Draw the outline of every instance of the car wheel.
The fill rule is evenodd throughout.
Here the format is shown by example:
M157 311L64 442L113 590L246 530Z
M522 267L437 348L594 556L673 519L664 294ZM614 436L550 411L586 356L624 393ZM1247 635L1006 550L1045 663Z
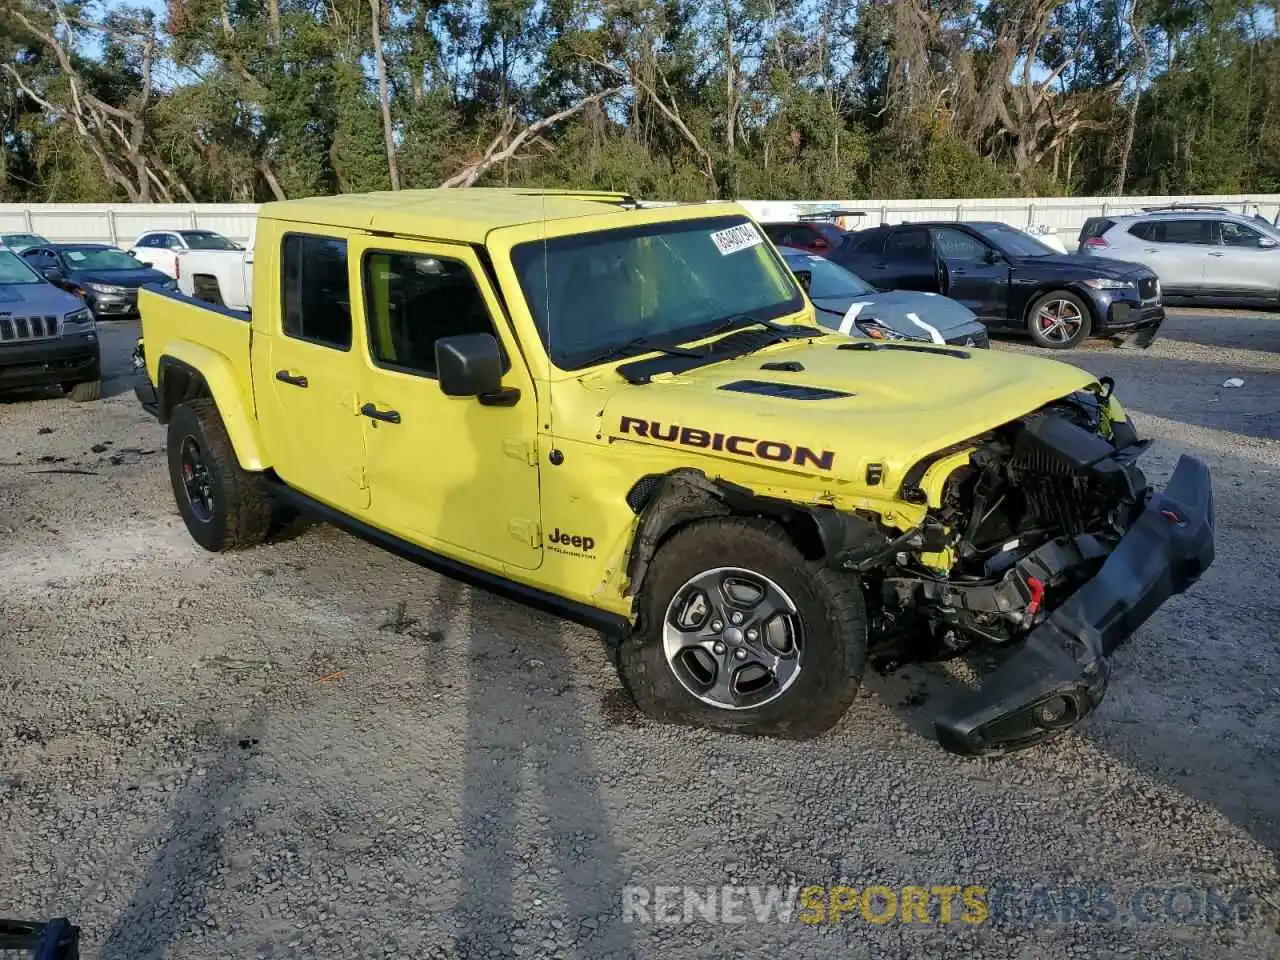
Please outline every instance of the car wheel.
M1051 349L1068 349L1076 346L1088 337L1091 330L1091 319L1088 307L1078 296L1065 291L1052 291L1034 301L1028 311L1027 326L1031 336L1037 345Z
M262 474L246 471L240 467L224 425L212 399L202 398L180 404L173 410L168 427L167 454L172 487L179 511L193 539L207 550L218 553L259 544L266 536L272 522L272 502Z
M754 518L722 517L693 523L672 536L658 551L641 594L638 626L620 645L617 664L622 684L640 709L655 720L693 725L739 733L804 739L834 727L855 699L867 658L867 622L861 584L857 578L806 558L779 524Z
M64 390L73 402L89 402L99 400L101 393L101 379L92 381L83 382L68 386L64 386Z

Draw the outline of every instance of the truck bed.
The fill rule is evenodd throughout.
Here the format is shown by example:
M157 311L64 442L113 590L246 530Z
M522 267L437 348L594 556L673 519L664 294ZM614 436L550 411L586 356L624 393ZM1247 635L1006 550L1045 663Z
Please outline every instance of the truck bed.
M246 411L254 411L250 359L251 328L249 312L214 305L173 291L165 291L150 285L139 290L143 350L147 378L163 394L161 364L188 364L201 372L211 388L216 394L228 388L238 393Z

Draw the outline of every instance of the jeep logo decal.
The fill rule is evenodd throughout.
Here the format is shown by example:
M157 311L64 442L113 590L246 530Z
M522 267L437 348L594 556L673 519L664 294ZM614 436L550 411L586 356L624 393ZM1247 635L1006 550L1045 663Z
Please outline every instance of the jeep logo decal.
M595 541L593 537L580 535L573 535L563 532L557 526L548 538L549 542L558 546L558 552L586 555L590 555L594 549Z
M832 470L835 451L824 450L819 453L806 446L796 446L780 441L756 439L752 437L710 432L692 427L673 425L664 426L658 421L622 416L619 428L621 434L631 434L639 437L701 449L723 450L740 457L791 463L801 467L811 464L819 470Z

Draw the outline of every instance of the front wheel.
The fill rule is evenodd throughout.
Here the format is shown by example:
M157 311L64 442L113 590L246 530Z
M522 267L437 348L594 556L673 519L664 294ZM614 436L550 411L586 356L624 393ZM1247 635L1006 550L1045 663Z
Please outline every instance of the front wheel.
M840 720L856 696L867 658L867 625L861 585L856 578L807 559L779 524L748 518L718 518L696 522L675 534L658 552L641 595L639 627L620 644L618 663L621 682L641 710L654 719L747 734L805 738L827 731Z
M1079 297L1066 291L1052 291L1038 298L1029 308L1027 324L1030 335L1037 345L1051 349L1068 349L1076 346L1088 338L1091 328L1091 320L1088 307Z
M251 546L261 542L267 534L272 520L272 503L262 475L244 470L239 464L225 427L212 399L202 398L181 403L173 410L168 427L167 454L172 487L179 511L193 539L208 551L219 552Z

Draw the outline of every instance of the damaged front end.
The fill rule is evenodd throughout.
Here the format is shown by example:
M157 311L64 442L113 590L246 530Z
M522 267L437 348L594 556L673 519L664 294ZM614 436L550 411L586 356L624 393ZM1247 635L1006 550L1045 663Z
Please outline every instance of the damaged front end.
M873 604L872 657L882 671L906 662L955 656L977 648L1007 648L1008 656L977 690L968 690L940 713L935 723L941 744L964 754L991 754L1028 746L1068 728L1098 706L1107 688L1109 655L1167 599L1192 585L1213 561L1213 501L1208 467L1192 456L1181 457L1164 492L1153 492L1136 461L1146 447L1126 420L1111 421L1108 380L1098 390L1075 393L964 444L968 461L951 471L921 526L878 546L841 559L863 577ZM900 495L909 502L930 503L922 483L930 468L955 450L942 451L908 473Z

